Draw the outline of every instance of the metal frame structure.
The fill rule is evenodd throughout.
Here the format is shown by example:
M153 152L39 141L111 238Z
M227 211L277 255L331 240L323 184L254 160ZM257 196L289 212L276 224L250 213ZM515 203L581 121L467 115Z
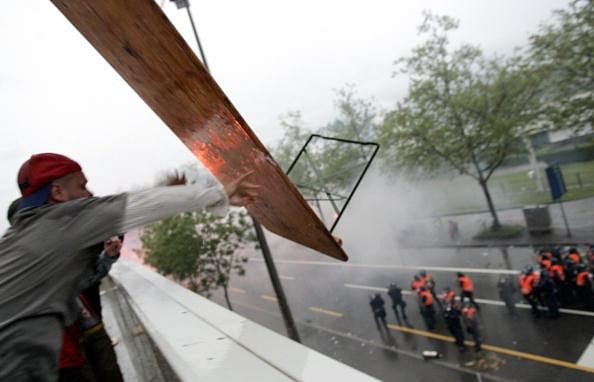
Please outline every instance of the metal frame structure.
M346 201L340 210L336 207L335 201L342 200L346 197L335 194L340 198L332 198L333 194L329 192L322 186L316 191L320 191L326 194L327 198L323 199L313 198L315 199L306 199L309 201L330 201L335 209L337 216L329 230L332 233L343 214L374 159L380 147L378 143L358 141L334 137L330 137L317 134L311 134L287 170L286 173L288 176L298 162L302 155L304 155L312 167L312 168L318 177L319 175L316 168L307 152L307 146L309 145L313 138L319 138L321 139L363 146L373 146L374 148L369 159L365 158L367 161L363 170L356 182L354 187L346 198ZM309 185L296 185L300 188L305 188L312 189L313 187Z

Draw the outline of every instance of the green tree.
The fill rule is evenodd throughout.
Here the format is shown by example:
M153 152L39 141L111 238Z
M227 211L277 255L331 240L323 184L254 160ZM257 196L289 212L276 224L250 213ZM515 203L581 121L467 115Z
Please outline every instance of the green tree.
M388 112L383 122L378 128L378 138L384 149L383 155L387 166L392 170L403 168L416 171L420 168L428 173L451 170L471 177L477 181L483 192L493 220L492 227L497 230L501 225L488 186L490 177L509 155L520 149L519 138L528 132L535 106L537 89L535 77L519 59L486 58L478 47L467 44L452 49L447 34L458 27L457 21L447 16L436 16L426 12L424 21L419 28L419 34L426 37L423 43L414 48L411 55L397 60L398 73L407 74L410 82L407 96L397 104L395 110Z
M308 149L308 158L301 158L299 165L292 170L291 178L301 183L312 185L322 182L328 189L339 190L347 188L353 177L353 171L362 168L367 161L370 151L359 146L333 142L322 144L316 140ZM373 102L358 96L354 85L347 84L343 88L336 90L335 106L338 112L337 116L329 123L316 129L314 133L326 136L358 141L371 141L375 139L376 126L379 114ZM305 128L300 112L290 112L280 118L284 133L283 137L272 151L275 158L283 168L287 170L313 131Z
M373 101L359 96L354 85L348 84L336 91L336 98L334 102L338 113L332 121L320 129L320 135L357 141L375 141L376 127L379 117L379 113ZM342 192L351 188L353 181L367 163L372 151L369 147L340 143L331 143L314 153L316 159L320 164L322 179L329 188Z
M336 95L335 103L338 113L335 119L327 125L321 129L324 134L345 139L361 141L371 141L375 139L375 128L379 114L375 105L372 100L366 99L358 96L355 86L352 84L346 84L345 86L335 91Z
M228 307L232 309L228 293L228 284L232 274L242 275L246 273L243 265L248 261L247 257L238 254L238 250L255 241L255 236L250 223L245 212L233 211L224 218L216 217L206 212L184 213L155 223L144 228L141 235L141 239L145 252L145 261L156 268L159 272L180 282L187 283L193 291L210 297L212 291L222 286Z
M308 138L311 134L311 131L305 127L300 111L289 111L287 114L280 116L279 119L280 124L283 130L283 136L275 147L271 150L275 159L285 171L287 170Z
M364 167L371 153L371 148L351 144L314 138L289 175L306 199L315 200L321 215L322 209L317 199L327 200L331 198L336 200L330 201L336 213L339 209L338 205L345 200L357 177ZM378 117L378 113L372 101L359 97L353 85L346 85L342 88L337 90L335 104L338 112L336 117L329 123L316 129L315 133L326 136L359 141L364 140L372 140L375 133L375 127ZM305 127L300 112L290 112L279 119L285 132L284 136L272 151L275 158L286 171L309 137L313 133Z
M592 128L594 102L594 0L574 0L569 3L568 9L554 11L555 21L541 26L538 32L530 37L529 54L535 69L540 71L542 78L542 110L548 122L555 128L569 128L577 131L581 129Z

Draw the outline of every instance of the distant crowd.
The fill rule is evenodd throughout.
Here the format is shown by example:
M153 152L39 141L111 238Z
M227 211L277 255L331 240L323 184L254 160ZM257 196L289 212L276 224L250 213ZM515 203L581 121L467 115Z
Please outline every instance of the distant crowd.
M544 248L538 251L535 257L536 264L525 266L517 279L511 276L502 276L499 280L497 286L500 298L511 315L517 315L517 291L521 294L530 307L534 317L539 318L545 310L549 318L560 318L560 307L594 311L594 292L593 288L594 266L594 244L582 253L576 248ZM435 329L438 310L442 317L448 330L452 335L460 351L465 351L465 330L472 337L474 349L480 352L482 342L478 315L480 308L474 297L474 282L469 276L461 272L456 273L459 286L458 292L447 286L437 295L435 288L436 284L431 274L421 270L418 274L414 275L410 287L416 297L421 315L428 330ZM390 284L387 290L397 322L409 326L402 289L395 284ZM389 330L386 320L385 301L379 293L370 298L370 304L378 330Z

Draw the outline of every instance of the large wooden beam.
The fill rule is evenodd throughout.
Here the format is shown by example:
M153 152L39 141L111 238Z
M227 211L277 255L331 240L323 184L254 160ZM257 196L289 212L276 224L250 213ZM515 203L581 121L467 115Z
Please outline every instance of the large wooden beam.
M255 170L255 181L262 186L262 200L249 208L250 213L270 231L340 260L348 258L303 198L225 95L175 28L153 0L51 0L55 5L208 169L224 184L249 170ZM238 56L237 65L241 65L241 60ZM157 146L154 153L159 154Z

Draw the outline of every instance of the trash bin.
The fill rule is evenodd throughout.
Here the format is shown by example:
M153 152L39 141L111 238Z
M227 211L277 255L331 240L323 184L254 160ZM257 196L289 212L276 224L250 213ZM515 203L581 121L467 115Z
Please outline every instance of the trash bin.
M527 229L530 234L540 234L549 233L551 230L551 218L549 210L548 205L538 205L534 206L524 206L523 211Z

